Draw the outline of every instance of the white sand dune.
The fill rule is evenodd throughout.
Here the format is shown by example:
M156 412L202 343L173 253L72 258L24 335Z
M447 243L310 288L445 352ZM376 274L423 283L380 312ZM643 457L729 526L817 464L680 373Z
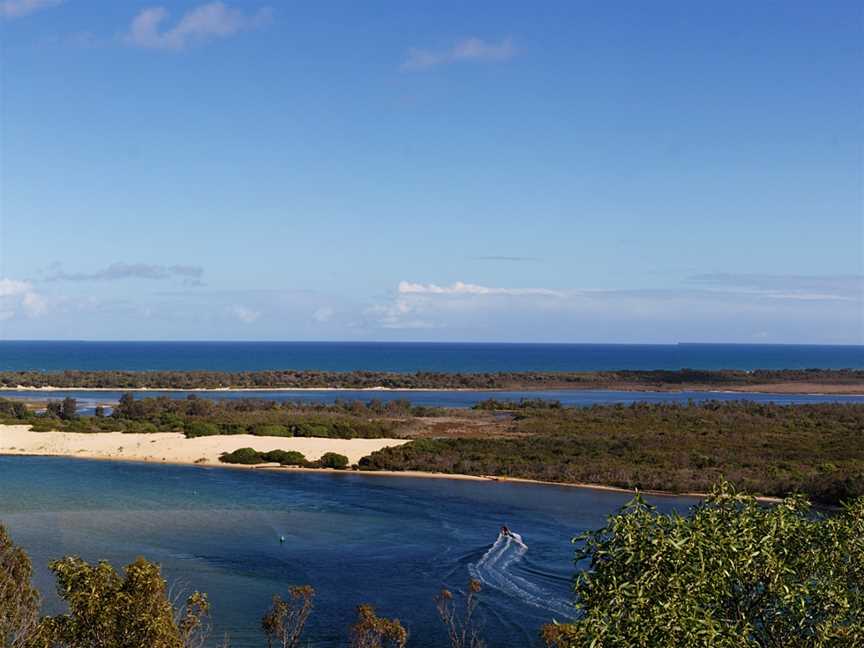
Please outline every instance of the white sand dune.
M299 451L310 461L318 459L327 451L346 455L352 464L375 451L390 446L397 446L408 442L404 439L348 439L264 437L248 435L213 436L188 439L180 433L103 433L33 432L27 425L0 425L0 454L42 455L191 464L219 464L218 456L247 446L263 452L278 449Z

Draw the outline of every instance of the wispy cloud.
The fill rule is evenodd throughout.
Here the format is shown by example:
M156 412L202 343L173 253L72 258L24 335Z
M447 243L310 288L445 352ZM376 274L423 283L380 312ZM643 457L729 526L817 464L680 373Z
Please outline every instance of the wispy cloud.
M447 284L400 282L390 296L366 307L363 313L364 326L369 330L390 331L407 339L413 329L425 329L429 336L440 339L484 339L617 341L621 342L738 341L861 343L863 295L854 292L861 281L860 277L804 278L764 278L753 287L755 277L709 276L690 277L691 285L676 289L608 289L581 287L563 289L494 287L462 282Z
M200 285L203 270L200 266L182 265L162 265L152 264L115 262L104 268L91 272L65 272L61 266L54 264L46 277L44 281L108 281L130 279L163 280L174 278L181 278L186 285Z
M193 8L182 16L177 23L170 27L164 26L169 14L168 10L160 6L147 8L138 13L133 20L125 39L128 44L141 48L167 50L182 50L188 46L216 39L229 37L243 31L259 28L269 23L272 18L272 12L267 6L247 14L242 10L229 7L224 2L213 2Z
M246 324L251 324L260 319L261 313L241 305L234 305L230 310L231 314L237 319Z
M3 0L0 4L0 16L7 18L19 18L31 14L40 10L52 7L60 4L65 0Z
M404 295L408 294L417 295L429 294L446 295L502 295L521 296L528 295L558 297L564 296L561 292L544 288L502 288L490 287L458 281L448 286L440 286L436 284L425 284L402 281L398 285L398 293Z
M43 314L47 309L47 303L44 297L36 291L31 282L4 278L0 278L0 320L7 320L20 314L30 317L37 317Z
M864 301L864 276L858 275L786 275L731 273L709 273L694 275L688 278L689 282L718 290L761 295L769 298L784 299L793 299L809 301Z
M476 37L471 37L459 41L451 47L445 49L433 50L412 48L408 52L406 59L401 65L401 69L408 71L426 70L440 65L463 62L502 62L510 60L516 55L517 51L511 39L507 38L497 42L488 42Z

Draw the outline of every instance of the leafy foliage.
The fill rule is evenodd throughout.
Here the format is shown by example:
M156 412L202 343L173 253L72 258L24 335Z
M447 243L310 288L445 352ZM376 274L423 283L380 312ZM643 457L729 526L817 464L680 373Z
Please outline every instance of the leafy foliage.
M775 506L765 507L723 483L688 516L659 514L638 496L603 528L577 537L576 563L589 568L576 574L574 589L581 616L574 624L546 626L542 634L548 645L560 648L638 646L679 646L697 648L819 647L864 645L864 497L845 507L841 513L826 518L813 513L804 497L792 497Z
M222 453L219 460L224 463L248 465L254 465L264 463L278 463L282 465L309 466L310 464L302 453L295 451L275 450L267 452L261 452L248 447L239 449L229 453Z
M92 565L76 557L67 557L50 565L58 580L58 592L68 605L69 613L43 619L43 625L54 646L58 644L67 648L181 648L199 643L198 631L203 627L209 607L205 596L197 592L190 596L179 623L175 617L175 611L168 598L166 584L157 566L141 558L126 567L123 575L118 574L106 561Z
M344 455L332 452L328 452L323 454L317 463L323 468L344 469L348 467L349 463L348 458Z
M26 553L14 544L4 528L0 525L0 648L24 648L30 646L37 632L39 603L40 599L38 592L33 588L30 581L32 569L30 561Z
M373 606L364 603L357 608L358 616L357 620L351 628L350 639L350 648L404 648L408 639L408 633L398 619L390 619L378 617Z

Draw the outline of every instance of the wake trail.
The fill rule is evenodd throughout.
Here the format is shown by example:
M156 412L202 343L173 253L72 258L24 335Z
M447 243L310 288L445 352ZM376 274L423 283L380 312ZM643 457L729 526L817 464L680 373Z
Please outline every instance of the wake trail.
M550 611L564 618L573 618L575 610L567 600L557 597L549 591L514 573L513 568L521 562L528 549L518 534L511 532L510 536L501 533L493 544L476 563L469 564L468 569L472 577L486 586L498 590L506 595L538 608Z

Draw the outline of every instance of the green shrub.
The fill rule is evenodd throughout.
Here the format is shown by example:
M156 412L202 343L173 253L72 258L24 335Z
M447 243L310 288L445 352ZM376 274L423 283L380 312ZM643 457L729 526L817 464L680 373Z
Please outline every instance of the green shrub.
M188 438L192 438L206 436L214 436L222 434L220 428L215 424L198 421L187 422L185 426L185 436Z
M304 466L308 463L304 455L297 451L276 450L259 454L264 461L278 463L282 465Z
M864 645L864 592L861 583L864 560L864 499L859 499L832 517L815 515L801 495L768 507L722 483L687 516L660 514L639 497L609 519L606 527L577 537L576 564L589 564L573 581L579 618L571 624L546 625L542 635L551 648L581 648L587 646L686 646L692 648L729 648L778 646L796 648Z
M250 434L250 429L245 424L237 423L221 423L219 426L219 434L224 435L235 435Z
M291 431L286 426L277 424L261 424L254 426L250 433L257 436L284 437L292 437L293 435Z
M347 457L338 453L328 452L323 455L317 462L322 468L344 469L348 467L349 461Z
M222 462L227 463L249 465L264 463L265 461L260 453L251 448L241 448L229 453L221 453L219 460Z

